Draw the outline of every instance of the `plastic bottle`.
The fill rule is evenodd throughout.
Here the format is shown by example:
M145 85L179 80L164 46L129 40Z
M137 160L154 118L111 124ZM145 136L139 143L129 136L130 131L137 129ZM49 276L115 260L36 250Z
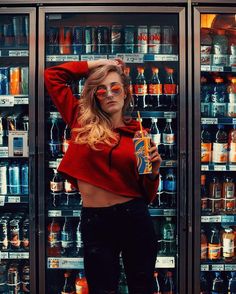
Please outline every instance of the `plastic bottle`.
M227 293L225 288L224 281L221 277L221 273L219 272L215 272L215 278L213 280L212 285L211 294L223 294Z
M157 146L157 148L160 144L161 140L161 135L157 125L158 119L156 118L152 118L151 121L152 121L150 129L150 134L152 139Z
M177 85L175 81L173 75L174 71L175 70L171 68L167 68L166 71L166 79L164 85L164 94L167 95L173 95L177 94Z
M69 272L65 272L64 275L64 284L61 291L61 294L76 294L74 285L71 280L71 278L70 280L71 274Z
M62 148L62 153L65 154L69 146L69 145L71 138L71 133L70 129L68 125L66 125L63 132Z
M234 183L232 178L230 177L224 177L222 192L223 203L223 211L227 213L228 212L229 212L233 213L235 208L235 183Z
M233 129L230 130L229 135L228 141L229 143L229 163L235 164L236 162L236 125L233 125Z
M231 262L234 258L235 257L234 250L235 236L233 231L232 228L225 228L225 229L222 236L223 254L223 259L227 262Z
M52 120L52 125L50 130L50 134L49 147L50 155L54 158L56 158L61 155L61 146L62 148L60 137L60 133L56 118Z
M209 207L208 209L208 200L206 188L206 176L207 175L203 174L201 176L201 211L204 212L208 211Z
M154 283L153 290L153 294L161 294L160 284L158 278L158 272L155 271L154 274Z
M53 169L53 171L54 173L52 178L50 182L50 190L54 193L59 193L63 192L64 186L63 180L59 173L58 173L57 169Z
M216 79L215 77L215 82L212 93L211 98L212 103L211 104L211 113L212 117L222 117L226 116L227 112L226 111L226 106L228 101L228 97L226 86L225 86L223 78L219 77L217 77Z
M172 275L173 276L172 272L168 271L167 271L165 276L163 285L162 289L162 293L165 294L174 294L174 284L173 279Z
M231 277L229 280L228 287L228 293L231 294L236 294L236 273L235 271L230 273Z
M207 245L208 241L207 243L207 237L205 232L204 229L201 229L201 260L206 260L207 258L207 254L208 254L207 249L208 243Z
M76 277L75 284L76 292L74 293L79 294L87 294L89 293L87 281L83 271L81 270L80 270L77 275Z
M171 123L172 123L172 119L166 119L166 123L165 127L163 131L162 137L162 141L164 145L164 159L174 159L174 154L175 136L174 131L173 131Z
M211 162L211 157L212 145L212 141L211 134L208 130L208 126L206 125L202 125L201 138L201 162L203 163L207 163Z
M130 293L129 292L127 284L126 277L123 271L122 271L120 275L119 289L119 293L126 294Z
M159 75L159 68L152 68L152 76L150 82L148 86L148 92L150 96L150 98L152 102L152 106L155 108L159 108L160 106L160 95L164 94L163 93L163 86L160 80Z
M208 28L201 28L201 48L201 64L204 65L211 65L211 59L212 47L212 43L211 30Z
M48 245L47 252L48 256L55 257L57 257L61 255L61 231L60 224L53 218L51 222L49 223L47 227L48 237Z
M200 294L210 294L208 281L206 277L204 272L201 272L200 277Z
M228 105L228 109L227 113L229 117L236 117L236 79L234 76L231 80L231 81L227 88L228 96L228 101L229 101Z
M29 167L27 163L26 163L21 166L21 193L25 195L28 195L29 193Z
M216 29L215 31L214 29L213 42L213 53L216 55L223 55L228 53L228 39L225 33L225 30L223 29ZM218 60L218 59L214 61L213 59L214 64L221 64L220 59Z
M143 109L146 108L147 105L146 104L147 86L146 77L145 79L144 72L144 68L140 67L138 67L137 70L138 70L138 74L135 81L134 90L134 94L136 95L137 101L137 106L139 109Z
M206 77L204 76L202 76L201 79L201 116L204 117L209 117L211 113L210 112L211 93L211 86L210 86L208 81Z
M76 230L76 255L79 257L83 257L83 244L81 236L80 226L80 222L79 220Z
M221 257L221 246L220 235L219 230L215 227L214 226L211 230L208 246L208 259L211 260L219 260Z
M210 182L209 187L209 208L212 213L218 213L221 211L222 207L222 185L219 180L218 177L214 176L213 176Z
M218 127L218 131L216 132L215 139L213 145L213 155L212 162L216 164L227 164L228 158L228 138L227 134L224 129L224 125L220 125L219 123Z
M65 219L61 232L61 254L64 256L68 256L66 257L73 255L74 239L74 235L72 225L70 221L66 216Z
M161 253L168 256L169 255L173 255L175 252L175 227L173 223L170 221L172 221L171 217L165 217L165 221L162 228L162 248Z

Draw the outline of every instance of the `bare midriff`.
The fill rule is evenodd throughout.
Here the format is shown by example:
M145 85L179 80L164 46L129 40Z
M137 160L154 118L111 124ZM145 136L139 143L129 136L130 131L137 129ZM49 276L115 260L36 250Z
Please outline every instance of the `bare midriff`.
M85 207L108 207L113 205L127 202L134 198L134 197L129 196L124 196L117 194L111 192L98 187L90 184L84 181L79 180L78 182L77 182L82 199L84 208ZM141 197L141 195L135 197Z

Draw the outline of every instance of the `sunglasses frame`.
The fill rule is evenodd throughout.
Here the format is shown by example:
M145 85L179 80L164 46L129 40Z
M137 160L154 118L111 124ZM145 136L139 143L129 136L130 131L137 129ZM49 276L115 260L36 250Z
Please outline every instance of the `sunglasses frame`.
M110 93L111 91L112 95L117 96L121 94L122 93L122 89L123 85L119 83L115 83L113 84L109 87L101 85L96 88L95 91L95 96L96 96L98 100L103 100L107 98L108 96L109 91ZM100 87L106 91L107 92L103 94L105 95L100 94L102 95L97 94L98 88ZM119 93L117 92L112 91L112 87L116 86L118 85L120 86Z

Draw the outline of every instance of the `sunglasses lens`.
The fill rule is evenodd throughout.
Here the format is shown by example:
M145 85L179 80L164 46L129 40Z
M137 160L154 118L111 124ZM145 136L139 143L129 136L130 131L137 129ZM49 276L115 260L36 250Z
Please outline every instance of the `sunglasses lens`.
M107 90L105 89L98 89L96 92L96 94L97 98L101 99L105 98L107 94Z
M119 85L113 85L111 88L112 93L115 95L119 95L121 92L121 86Z

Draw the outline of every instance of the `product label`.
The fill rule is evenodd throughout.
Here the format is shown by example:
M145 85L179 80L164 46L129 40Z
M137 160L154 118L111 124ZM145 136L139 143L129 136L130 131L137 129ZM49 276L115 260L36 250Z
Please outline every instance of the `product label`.
M211 160L215 163L219 163L226 164L227 162L227 156L228 158L227 149L227 143L213 143L213 160Z
M201 259L207 259L207 243L203 244L201 244Z
M50 181L50 187L51 191L55 192L59 192L63 190L63 182L56 182Z
M223 257L233 257L234 255L234 241L233 239L223 238Z
M163 143L166 144L174 144L175 142L175 135L173 134L169 134L163 133Z
M67 150L69 146L69 141L67 140L65 140L62 145L62 152L65 153L66 153Z
M236 117L236 103L228 103L228 116L231 117Z
M229 157L229 161L232 163L236 163L236 143L231 142L230 145Z
M48 236L48 244L50 248L56 247L60 244L58 244L60 241L60 237L59 233L50 232Z
M221 244L213 244L209 243L208 258L212 260L219 259L220 259L221 253Z
M206 198L202 198L201 201L201 208L202 210L206 210L208 207L208 199Z
M234 183L232 186L231 184L227 184L225 188L225 197L229 199L234 198L234 191L235 193L234 188Z
M215 103L211 103L211 108L212 116L215 117L224 117L226 114L226 104L224 103L219 103L213 102ZM212 95L212 99L214 99L214 95Z
M152 95L157 95L162 94L162 84L149 84L149 94Z
M158 145L160 144L161 140L161 134L151 134L151 137L155 144Z
M66 181L64 183L65 192L73 192L77 190L72 186L72 184L70 182Z
M164 189L167 191L173 192L176 191L176 181L171 181L165 180L164 183Z
M201 115L204 117L206 117L210 115L210 104L208 103L201 103Z
M175 84L164 84L164 94L169 95L173 95L177 93L177 85Z
M207 163L211 162L211 155L212 143L201 143L201 162Z
M67 232L63 231L61 233L61 244L62 248L69 248L73 246L73 237L71 232Z
M145 84L138 84L134 85L134 90L136 95L146 95L147 93L147 85Z

